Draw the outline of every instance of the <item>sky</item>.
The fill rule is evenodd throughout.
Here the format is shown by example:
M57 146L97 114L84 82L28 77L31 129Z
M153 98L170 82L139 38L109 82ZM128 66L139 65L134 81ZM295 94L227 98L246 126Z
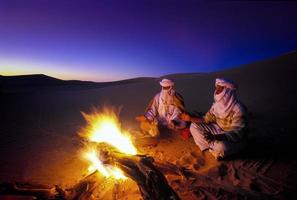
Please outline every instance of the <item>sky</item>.
M83 0L79 1L71 0L0 0L0 75L43 74L66 80L73 79L99 81L111 81L139 77L157 77L168 74L177 73L208 72L216 71L274 57L297 49L297 2L287 1L214 1L198 0L194 1L156 0L124 0L120 1L108 0Z

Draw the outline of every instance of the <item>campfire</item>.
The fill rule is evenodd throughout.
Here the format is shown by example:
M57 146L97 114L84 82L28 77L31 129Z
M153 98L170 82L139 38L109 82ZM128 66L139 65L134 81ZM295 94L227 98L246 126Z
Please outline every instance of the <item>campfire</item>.
M0 185L0 194L31 196L37 199L44 200L81 200L100 199L99 195L104 194L108 191L113 190L113 199L118 199L119 184L130 179L137 183L141 195L144 200L157 200L162 199L167 200L178 200L179 198L175 192L169 185L163 173L171 173L183 175L182 171L171 164L156 163L153 158L145 155L140 155L132 141L129 133L122 130L120 122L116 113L113 109L106 108L100 111L96 110L89 114L81 112L87 123L85 127L81 130L79 134L82 138L84 145L81 156L89 165L87 169L88 175L79 180L78 183L69 188L61 188L60 186L48 187L43 187L31 185L25 188L15 183L7 183Z
M138 186L143 199L147 200L150 199L180 199L168 184L166 179L153 163L155 159L143 155L139 155L135 146L134 146L129 133L122 130L119 120L115 112L111 109L104 108L101 112L97 110L90 114L82 113L87 122L86 129L85 127L79 135L87 140L86 150L84 150L83 156L89 163L89 173L93 173L97 171L106 178L110 179L121 180L127 179L127 176L136 182Z
M97 170L99 172L106 178L123 179L127 178L119 168L107 164L103 164L103 162L100 158L100 149L103 145L101 144L107 144L115 148L119 152L128 155L137 155L137 149L133 144L129 133L121 130L121 125L116 114L113 109L109 109L105 108L101 112L95 109L93 113L90 114L82 113L84 117L87 122L87 126L82 131L79 135L86 139L88 143L85 150L84 149L83 157L88 161L90 165L88 169L89 173L92 173Z

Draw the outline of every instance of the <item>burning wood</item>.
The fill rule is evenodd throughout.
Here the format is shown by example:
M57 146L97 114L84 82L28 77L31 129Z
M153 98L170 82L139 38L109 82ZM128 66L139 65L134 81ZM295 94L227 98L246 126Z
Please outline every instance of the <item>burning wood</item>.
M87 126L81 131L80 136L86 138L88 142L85 148L84 158L90 162L89 172L97 170L106 177L112 177L116 179L124 179L126 178L117 167L104 165L103 166L101 158L97 154L97 146L103 143L108 144L115 149L120 152L129 155L137 155L137 150L129 136L127 132L122 131L118 117L112 109L108 109L106 108L100 112L96 110L90 114L82 113L87 122Z
M89 162L89 167L90 175L84 178L71 188L65 190L57 186L47 189L29 189L19 188L14 185L4 185L3 189L0 186L0 194L16 194L33 196L38 199L65 200L89 200L95 192L96 188L100 188L100 184L105 182L111 180L113 184L107 184L113 187L114 191L114 198L117 198L117 191L119 187L117 180L127 179L128 176L137 183L141 194L144 200L176 200L180 198L168 184L167 180L154 164L153 158L145 156L139 155L128 134L121 131L119 121L115 113L111 110L103 110L103 112L95 112L91 114L83 114L87 122L87 125L80 135L87 139L84 156ZM96 176L97 172L102 176ZM100 189L100 193L105 192Z
M174 191L168 184L167 180L164 176L157 168L153 163L154 162L153 158L141 155L136 155L128 156L122 153L112 150L113 148L109 149L105 147L106 148L100 148L100 156L104 164L110 164L116 166L122 170L125 175L129 177L136 182L138 186L142 196L144 200L151 200L170 199L175 200L179 199L178 195Z
M168 184L166 179L164 176L153 164L154 160L150 157L137 155L137 150L128 136L129 135L121 130L119 121L115 112L111 109L106 109L100 112L96 110L90 114L82 113L87 122L87 126L80 135L86 138L91 142L95 142L96 149L92 148L92 150L87 152L86 157L91 163L90 169L96 169L106 177L112 177L116 179L124 179L128 176L137 183L141 194L145 200L174 199L180 199Z
M54 200L65 200L64 196L65 196L63 191L58 188L58 186L53 187L49 187L44 185L36 185L28 183L1 183L0 186L0 195L12 195L23 196L32 197L32 199L45 200L53 199Z

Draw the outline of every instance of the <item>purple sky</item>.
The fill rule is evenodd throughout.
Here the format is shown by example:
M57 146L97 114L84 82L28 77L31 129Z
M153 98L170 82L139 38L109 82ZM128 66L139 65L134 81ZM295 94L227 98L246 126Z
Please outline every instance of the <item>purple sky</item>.
M13 0L5 1L0 0L0 74L7 75L34 73L42 73L65 79L78 79L100 81L115 80L141 76L159 76L172 73L199 72L205 72L219 70L279 55L297 49L297 2L265 1L174 1L134 0L117 1L109 0L100 1L48 0Z

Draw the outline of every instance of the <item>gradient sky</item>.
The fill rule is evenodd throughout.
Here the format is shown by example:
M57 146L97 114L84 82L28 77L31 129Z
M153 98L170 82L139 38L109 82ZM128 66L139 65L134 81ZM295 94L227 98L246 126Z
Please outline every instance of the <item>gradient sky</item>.
M174 73L203 72L215 71L272 57L297 49L297 2L265 1L183 1L170 0L161 2L156 0L124 0L120 1L106 0L89 1L59 0L0 0L0 75L9 75L41 73L64 79L75 79L99 81L106 81L123 79L142 76L159 76Z

